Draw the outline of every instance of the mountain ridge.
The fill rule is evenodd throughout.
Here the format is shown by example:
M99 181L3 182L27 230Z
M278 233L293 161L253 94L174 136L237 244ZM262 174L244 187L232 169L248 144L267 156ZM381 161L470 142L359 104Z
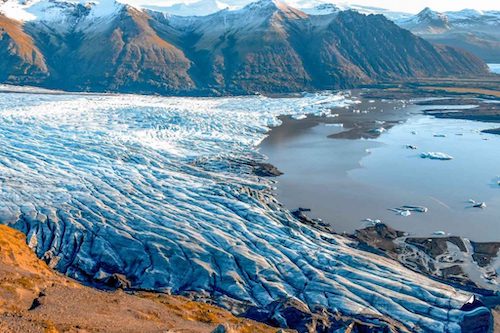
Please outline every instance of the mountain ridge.
M497 27L500 25L500 12L496 11L480 11L468 9L454 12L438 12L428 8L411 17L396 20L397 24L413 33L430 41L436 43L444 44L464 49L478 56L487 62L496 63L500 62L500 34Z
M352 11L342 11L329 15L311 15L278 1L262 0L233 11L224 10L207 16L197 17L179 17L108 1L88 7L72 3L63 8L64 3L47 0L39 0L34 5L59 13L56 21L53 14L46 13L37 19L14 23L20 33L14 34L6 22L17 22L0 14L0 27L5 37L23 36L23 40L31 40L36 63L13 52L22 46L21 40L12 39L15 47L4 46L0 51L9 53L9 58L16 59L26 71L18 74L13 66L3 66L0 75L5 83L26 84L73 91L152 93L171 95L208 95L266 93L281 93L314 90L352 88L357 85L427 76L482 75L487 73L486 65L476 57L460 50L431 44L402 29L381 15L365 15Z

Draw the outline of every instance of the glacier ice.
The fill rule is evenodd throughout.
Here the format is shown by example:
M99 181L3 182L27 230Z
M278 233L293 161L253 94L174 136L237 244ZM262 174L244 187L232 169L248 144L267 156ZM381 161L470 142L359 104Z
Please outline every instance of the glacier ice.
M272 99L261 96L222 98L169 98L127 95L55 95L2 93L0 97L0 222L11 225L25 232L30 246L53 267L75 278L90 281L114 273L125 274L134 287L179 293L205 292L222 305L229 299L262 307L281 297L293 297L311 306L319 304L348 315L361 314L390 316L415 331L460 331L459 323L465 312L459 310L470 295L412 272L394 261L355 248L352 240L343 236L326 233L300 223L271 195L272 181L255 176L245 161L263 159L256 148L270 127L279 124L278 115L327 114L332 106L344 106L350 103L348 96L330 93L307 94L301 97Z

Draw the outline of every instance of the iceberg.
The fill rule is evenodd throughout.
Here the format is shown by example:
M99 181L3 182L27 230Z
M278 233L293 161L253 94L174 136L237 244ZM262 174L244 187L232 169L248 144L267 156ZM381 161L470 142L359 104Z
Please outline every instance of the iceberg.
M445 153L439 152L428 152L426 153L422 153L421 152L420 157L424 159L443 160L452 160L453 158L452 156Z
M485 202L479 202L481 203L477 203L472 206L475 208L481 208L483 209L487 207Z

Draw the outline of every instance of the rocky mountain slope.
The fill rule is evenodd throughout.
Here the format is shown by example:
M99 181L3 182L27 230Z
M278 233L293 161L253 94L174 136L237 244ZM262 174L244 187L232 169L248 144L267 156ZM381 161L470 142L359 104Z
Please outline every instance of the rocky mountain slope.
M341 11L326 15L310 15L279 2L271 0L262 0L233 11L223 10L211 15L199 17L180 17L149 10L143 10L106 0L93 4L68 3L54 0L39 0L26 3L8 0L0 8L0 28L3 36L1 50L13 64L2 64L0 75L3 82L29 84L71 90L114 91L169 94L241 94L257 92L283 92L351 87L358 84L413 78L421 76L478 75L488 73L485 64L477 58L463 51L449 47L435 46L400 28L382 16L372 15L366 16L353 11Z
M53 271L43 261L39 260L27 245L23 234L6 226L0 225L0 331L4 333L33 332L55 333L62 332L187 332L199 333L215 331L218 325L227 329L216 332L240 332L271 333L279 330L248 320L240 319L217 307L202 303L193 302L181 297L149 293L140 293L128 294L122 291L106 292L83 286Z
M449 12L441 13L434 11L429 8L426 8L413 17L396 20L399 25L432 42L445 44L464 49L480 57L488 62L495 63L500 63L500 33L498 28L500 25L500 12L496 11L486 11L484 12L466 9L458 12Z
M0 56L2 60L0 64L0 81L9 81L13 83L22 83L25 81L33 82L33 84L40 83L48 77L48 70L45 59L41 52L35 45L33 38L23 31L22 23L0 15Z

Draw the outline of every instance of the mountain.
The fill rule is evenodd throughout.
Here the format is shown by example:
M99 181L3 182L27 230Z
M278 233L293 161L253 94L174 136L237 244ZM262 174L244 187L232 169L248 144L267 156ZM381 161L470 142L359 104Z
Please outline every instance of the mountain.
M326 2L321 0L298 0L293 2L293 6L309 14L316 15L322 15L329 14L340 11L353 10L359 13L367 15L371 14L376 15L380 14L385 16L391 20L399 20L413 16L407 13L388 10L384 8L353 4L340 1L330 1Z
M410 30L416 33L425 34L438 34L450 30L450 23L448 17L444 14L433 11L428 7L425 8L415 16L408 19L404 21L404 26Z
M487 73L486 65L474 56L455 48L433 45L401 28L381 15L364 15L354 11L338 11L324 15L311 15L278 1L264 0L250 4L238 10L223 10L210 15L195 17L182 17L147 9L140 9L108 0L93 3L65 2L53 0L35 0L31 1L5 0L0 7L1 51L9 61L1 65L0 78L7 83L39 85L45 87L81 91L111 91L170 94L244 94L258 92L288 92L308 90L346 88L361 84L426 76L471 75Z
M487 62L494 63L500 63L500 32L498 28L500 25L500 11L479 11L470 9L466 9L455 12L447 12L441 13L434 11L429 8L425 9L413 17L396 20L397 24L432 42L458 47L466 50L478 56Z

